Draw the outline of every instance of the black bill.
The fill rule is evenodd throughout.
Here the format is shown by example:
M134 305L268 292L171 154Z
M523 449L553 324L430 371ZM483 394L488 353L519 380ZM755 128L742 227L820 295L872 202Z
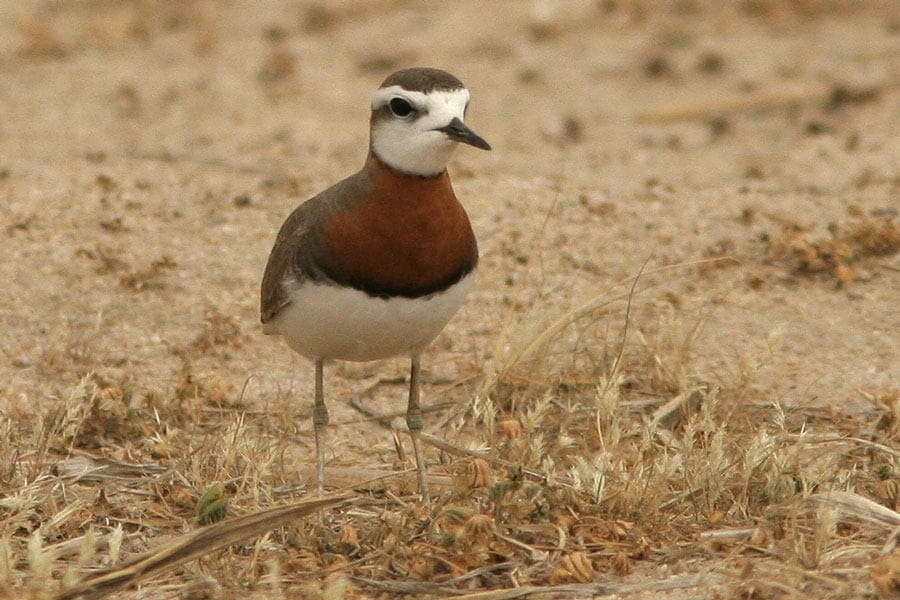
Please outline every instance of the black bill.
M491 150L491 146L481 137L477 134L458 118L454 118L449 124L436 130L444 133L451 139L455 141L471 145L484 150Z

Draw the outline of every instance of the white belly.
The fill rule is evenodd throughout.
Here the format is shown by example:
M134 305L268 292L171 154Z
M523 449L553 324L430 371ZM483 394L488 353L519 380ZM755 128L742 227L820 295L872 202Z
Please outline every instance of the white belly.
M460 307L475 280L474 271L444 292L418 299L400 298L385 299L372 297L360 291L336 286L306 283L299 285L288 283L291 302L273 319L262 327L264 332L282 335L290 347L301 355L313 359L337 359L351 361L371 361L420 351L434 339Z

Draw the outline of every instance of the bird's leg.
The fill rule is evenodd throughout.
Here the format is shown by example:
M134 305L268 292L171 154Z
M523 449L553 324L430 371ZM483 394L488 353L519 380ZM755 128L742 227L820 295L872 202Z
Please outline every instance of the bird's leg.
M325 439L325 429L329 422L329 418L326 406L324 401L323 378L323 359L316 359L315 364L315 402L313 412L313 420L316 446L317 476L318 496L324 495Z
M420 436L423 425L421 408L419 403L420 393L419 383L420 359L419 354L414 354L411 358L410 381L409 399L406 419L414 450L417 468L420 494L423 500L428 500L428 492L427 473Z

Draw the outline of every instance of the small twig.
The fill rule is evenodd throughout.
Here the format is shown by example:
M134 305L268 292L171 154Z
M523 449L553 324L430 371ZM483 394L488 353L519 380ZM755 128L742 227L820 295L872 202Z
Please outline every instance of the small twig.
M834 95L837 88L820 84L813 86L792 90L761 91L747 94L735 95L718 98L708 102L701 102L679 106L668 106L644 111L636 116L635 120L640 123L657 124L710 118L721 115L740 112L773 110L794 105L827 100ZM895 82L887 82L869 86L856 91L863 94L876 94L896 86Z
M496 466L511 470L515 470L535 480L545 483L549 483L547 476L537 471L530 469L519 464L495 457L489 453L470 450L461 447L450 443L433 435L424 432L420 435L422 440L437 448L453 454L472 457L481 458ZM569 477L554 477L553 481L572 488L574 484Z
M638 123L655 124L704 119L723 114L743 112L754 110L769 110L812 101L826 97L828 89L820 85L813 89L804 89L793 91L785 90L751 93L718 98L711 101L675 106L671 105L645 111L637 115L635 119Z
M679 423L699 409L709 387L705 384L681 393L671 399L654 411L650 424L650 429L668 445L672 445L673 439L671 431Z
M612 366L607 384L607 386L612 385L616 378L621 361L625 351L629 327L633 301L635 294L637 285L644 270L653 257L652 252L642 264L637 274L634 277L628 295L624 320L623 331L621 336L620 345Z
M696 587L706 582L707 577L703 575L675 576L669 579L638 584L620 586L595 583L555 585L545 586L524 586L512 589L497 590L460 595L455 596L460 600L511 600L539 594L551 597L559 597L563 595L571 595L579 597L608 596L615 595L619 596L647 592L692 588Z
M850 515L865 521L893 528L900 527L900 514L867 498L851 492L834 491L811 495L807 498L808 502L832 507L845 514Z
M782 434L778 436L779 440L784 439L788 439L794 441L802 441L807 444L832 443L846 443L851 442L879 450L896 458L900 458L900 450L898 450L882 444L859 438L846 436L823 436L819 437L804 433L805 434Z
M512 537L503 535L499 533L495 533L494 535L501 540L528 552L531 562L538 562L545 561L548 556L548 552L539 550L532 546L518 540Z
M393 429L391 421L395 416L380 414L368 408L362 404L358 395L355 394L350 397L349 406L366 417L366 420L374 421L386 429ZM403 414L398 412L396 416Z
M73 600L80 597L89 600L99 599L149 576L171 569L184 563L246 539L258 536L273 529L286 525L300 518L327 507L344 502L353 496L344 495L305 501L270 509L217 523L183 536L157 550L139 556L117 568L109 569L89 576L77 584L53 596L53 600Z
M410 595L411 594L423 594L435 596L461 595L462 591L444 585L428 582L381 580L377 580L356 576L350 576L349 579L353 582L359 585L388 592Z
M470 571L460 576L450 579L445 582L446 585L456 585L477 577L494 572L514 568L517 564L512 561L487 565Z
M364 415L365 419L350 419L342 421L334 421L330 423L335 426L342 425L347 425L373 421L387 429L394 429L390 420L401 417L405 417L406 411L396 411L388 413L379 413L365 406L360 400L358 396L354 395L348 402L349 406L358 412ZM456 402L448 401L433 404L421 407L423 413L439 412L455 405Z
M723 529L707 531L700 534L698 539L702 542L711 541L745 540L750 538L758 528L747 528L745 529Z

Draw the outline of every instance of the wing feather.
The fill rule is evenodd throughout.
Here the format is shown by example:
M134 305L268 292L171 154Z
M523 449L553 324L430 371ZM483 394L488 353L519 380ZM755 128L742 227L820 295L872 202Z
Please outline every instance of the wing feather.
M340 210L365 190L366 180L358 173L329 188L298 206L283 223L270 254L261 285L260 300L260 320L264 324L269 322L291 302L285 283L290 281L301 282L306 280L327 281L331 279L323 269L325 262L323 255L327 249L322 224L331 212Z

